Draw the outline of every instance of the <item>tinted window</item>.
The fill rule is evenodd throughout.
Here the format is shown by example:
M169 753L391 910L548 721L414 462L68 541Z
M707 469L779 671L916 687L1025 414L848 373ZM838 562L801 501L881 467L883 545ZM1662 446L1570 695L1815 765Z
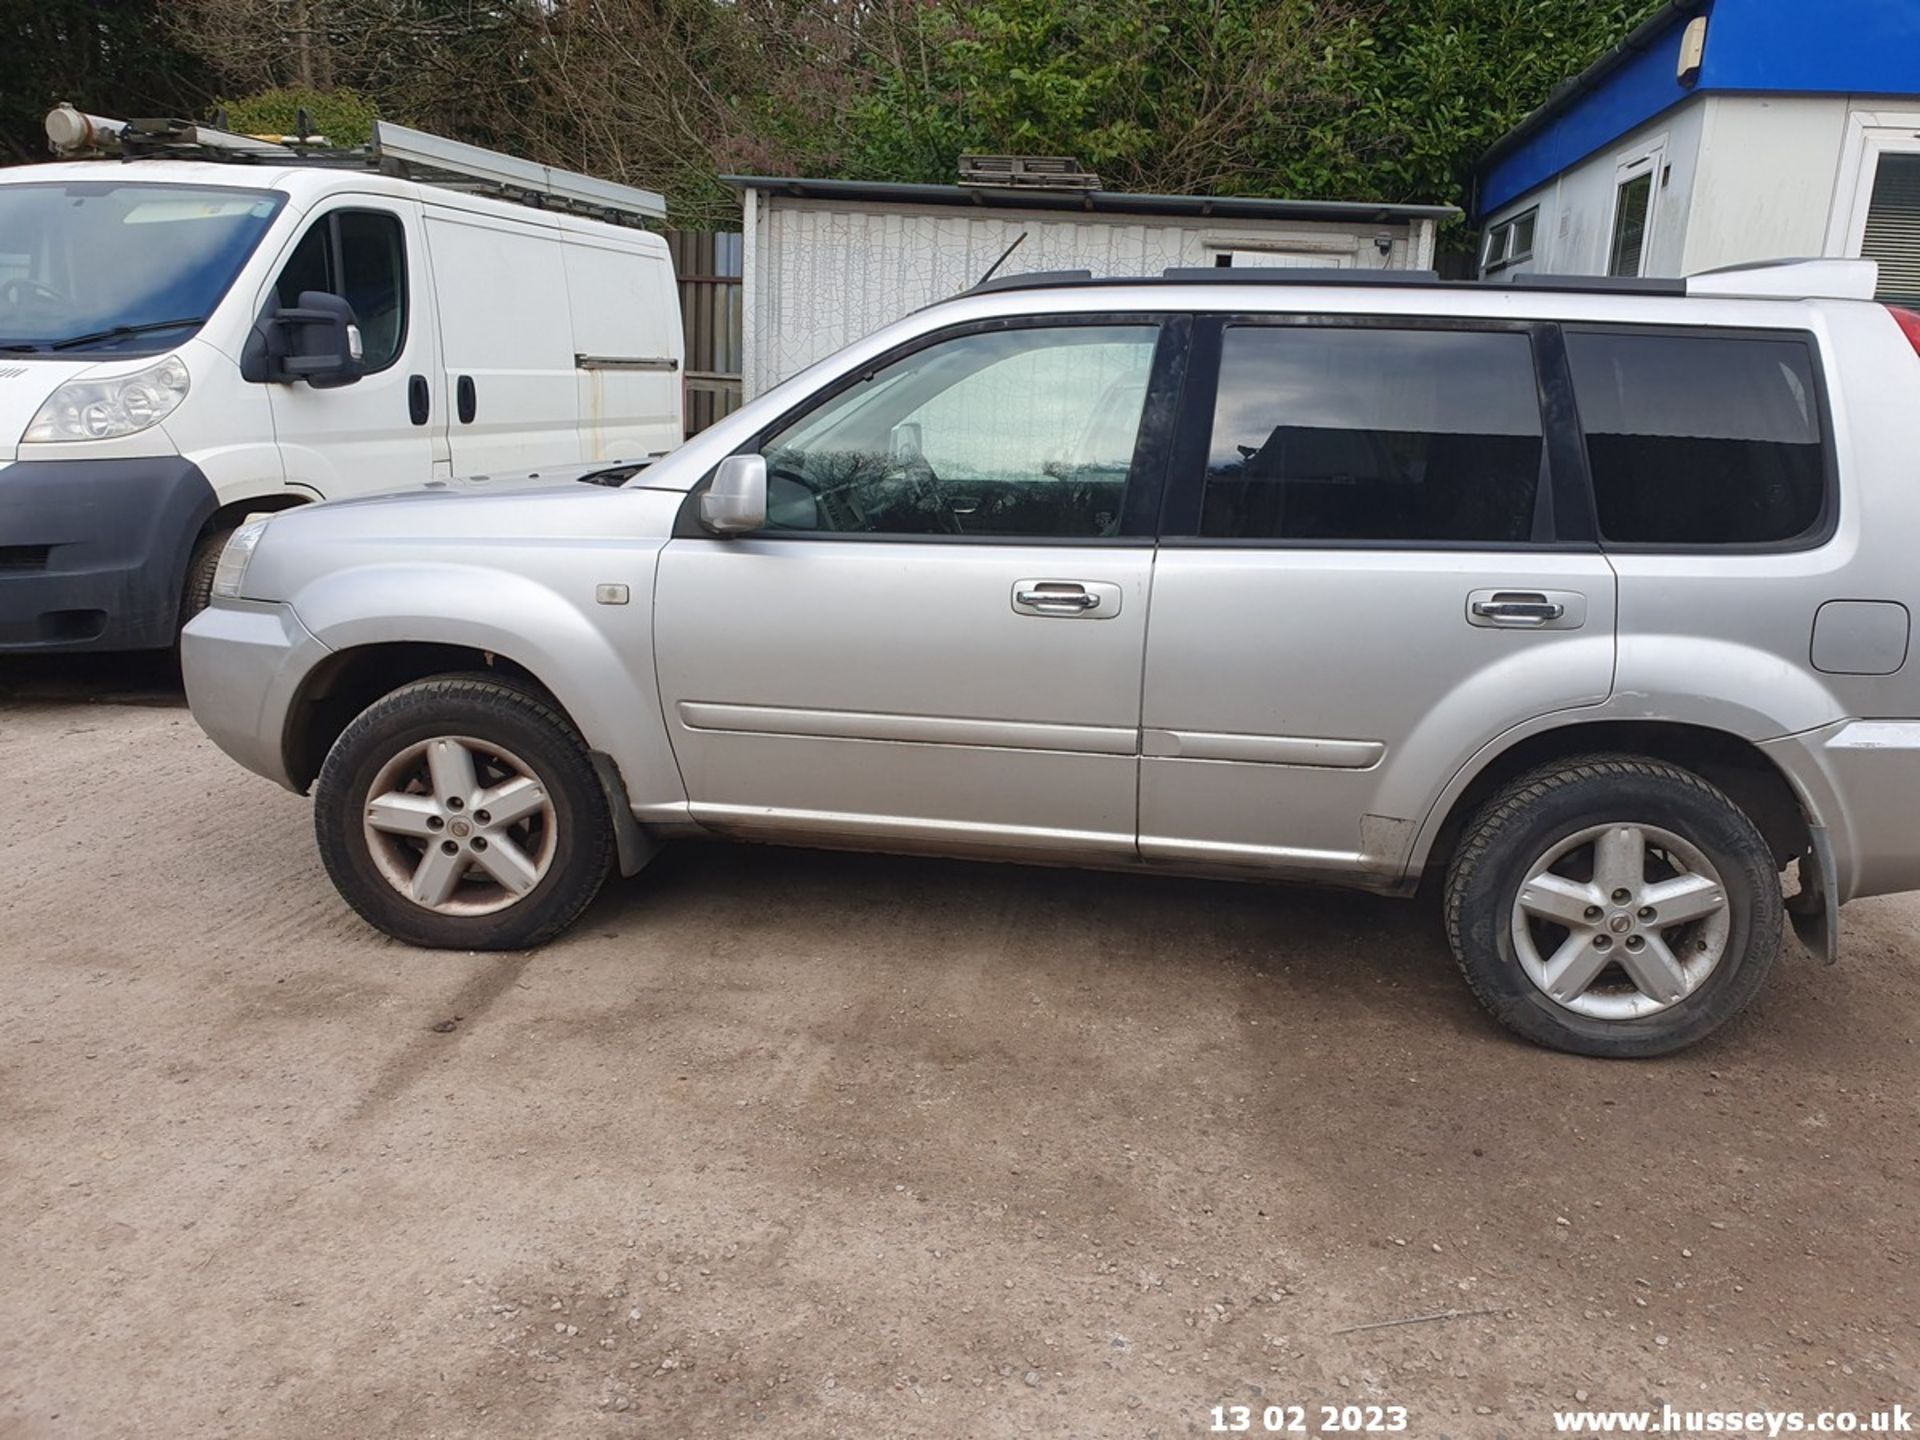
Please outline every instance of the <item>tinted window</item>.
M394 361L405 339L405 256L402 226L398 217L384 212L346 211L330 214L314 222L293 251L276 282L276 293L283 308L293 308L304 291L320 291L342 296L352 306L361 331L367 370L380 370Z
M1795 539L1816 527L1822 514L1825 467L1815 380L1808 345L1799 339L1570 332L1566 338L1592 473L1602 537L1612 541L1681 544L1758 544Z
M1225 332L1200 531L1216 537L1362 541L1525 541L1533 535L1542 464L1542 434L1530 341L1520 333L1240 326Z
M1008 330L941 341L872 373L767 441L762 448L769 465L769 529L836 533L1091 537L1117 534L1158 333L1155 326L1078 326Z

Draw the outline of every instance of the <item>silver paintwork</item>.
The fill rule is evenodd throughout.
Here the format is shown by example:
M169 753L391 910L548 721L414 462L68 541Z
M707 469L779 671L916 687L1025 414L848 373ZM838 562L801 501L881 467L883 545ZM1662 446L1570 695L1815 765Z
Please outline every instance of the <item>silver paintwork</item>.
M1699 989L1725 957L1731 914L1721 877L1702 853L1682 837L1654 826L1612 823L1584 829L1559 841L1533 863L1515 895L1511 923L1512 943L1524 974L1553 1002L1588 1019L1635 1020L1671 1007ZM1650 858L1665 873L1649 878ZM1568 878L1567 869L1576 867L1587 879ZM1551 935L1551 950L1541 942Z
M633 814L654 838L684 832L1337 882L1400 894L1414 888L1452 804L1509 747L1549 731L1599 721L1673 721L1750 740L1775 763L1830 849L1835 900L1920 887L1920 679L1906 658L1889 674L1826 673L1812 663L1815 617L1830 600L1920 604L1907 538L1919 533L1920 361L1878 305L1842 299L1675 298L1523 290L1169 284L967 295L905 319L782 384L642 472L627 488L400 496L281 514L258 543L240 601L219 601L188 628L183 654L195 716L242 764L288 784L280 740L304 677L332 652L398 641L466 645L510 659L539 677L625 783ZM1068 545L673 536L684 495L772 419L902 342L953 324L1028 314L1179 313L1199 310L1782 327L1812 333L1827 376L1839 469L1840 523L1825 544L1788 554L1213 548L1140 542ZM630 605L596 603L607 585L628 586ZM1875 632L1867 651L1880 666L1890 643ZM756 500L751 467L739 465L747 506ZM1506 615L1472 608L1522 595Z
M441 736L406 747L390 758L370 784L363 823L364 838L377 870L401 894L420 907L447 915L476 916L505 910L533 891L551 868L558 837L555 809L545 784L525 761L496 745L463 736Z

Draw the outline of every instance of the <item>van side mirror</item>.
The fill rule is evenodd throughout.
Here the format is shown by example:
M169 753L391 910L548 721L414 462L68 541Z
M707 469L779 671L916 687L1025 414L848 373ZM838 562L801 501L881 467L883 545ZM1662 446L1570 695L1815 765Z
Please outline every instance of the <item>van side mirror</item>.
M765 458L758 454L730 456L720 462L709 488L700 498L699 516L701 524L714 534L725 537L764 528L767 519L768 471Z
M282 309L275 302L256 322L242 351L241 370L243 378L254 383L291 383L304 379L315 389L342 387L356 382L364 375L364 348L358 320L346 299L326 292L302 291L297 307Z

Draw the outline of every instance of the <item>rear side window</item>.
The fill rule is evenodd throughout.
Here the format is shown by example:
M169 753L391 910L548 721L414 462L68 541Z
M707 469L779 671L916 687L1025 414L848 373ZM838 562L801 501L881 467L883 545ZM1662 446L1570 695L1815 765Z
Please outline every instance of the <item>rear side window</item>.
M1206 537L1345 542L1521 542L1532 538L1541 486L1543 439L1531 342L1518 332L1248 325L1225 331L1199 532Z
M1798 337L1699 335L1568 331L1566 341L1592 475L1602 538L1615 542L1696 546L1776 544L1805 537L1823 522L1826 468L1816 380L1808 342Z

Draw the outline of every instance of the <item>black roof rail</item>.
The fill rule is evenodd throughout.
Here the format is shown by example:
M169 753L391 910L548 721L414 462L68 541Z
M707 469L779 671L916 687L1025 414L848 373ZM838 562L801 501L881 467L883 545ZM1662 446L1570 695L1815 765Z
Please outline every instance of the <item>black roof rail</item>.
M1678 297L1689 293L1685 278L1566 275L1527 273L1505 275L1496 280L1442 279L1434 270L1407 270L1225 266L1221 267L1170 267L1158 276L1096 276L1089 270L1040 271L996 276L963 293L976 294L1015 290L1096 286L1129 287L1162 284L1263 285L1291 287L1409 287L1481 292L1509 288L1537 291Z
M1562 275L1548 273L1520 272L1491 283L1508 285L1518 288L1559 291L1604 292L1650 295L1684 295L1688 292L1685 278L1651 277Z
M1095 283L1095 276L1090 269L1065 269L1063 270L1039 271L1000 275L981 281L963 293L972 294L986 293L994 291Z
M1438 272L1430 269L1418 270L1353 269L1327 266L1277 267L1250 266L1246 267L1214 266L1210 267L1167 267L1160 277L1166 281L1214 283L1263 283L1329 285L1432 285L1441 282Z

